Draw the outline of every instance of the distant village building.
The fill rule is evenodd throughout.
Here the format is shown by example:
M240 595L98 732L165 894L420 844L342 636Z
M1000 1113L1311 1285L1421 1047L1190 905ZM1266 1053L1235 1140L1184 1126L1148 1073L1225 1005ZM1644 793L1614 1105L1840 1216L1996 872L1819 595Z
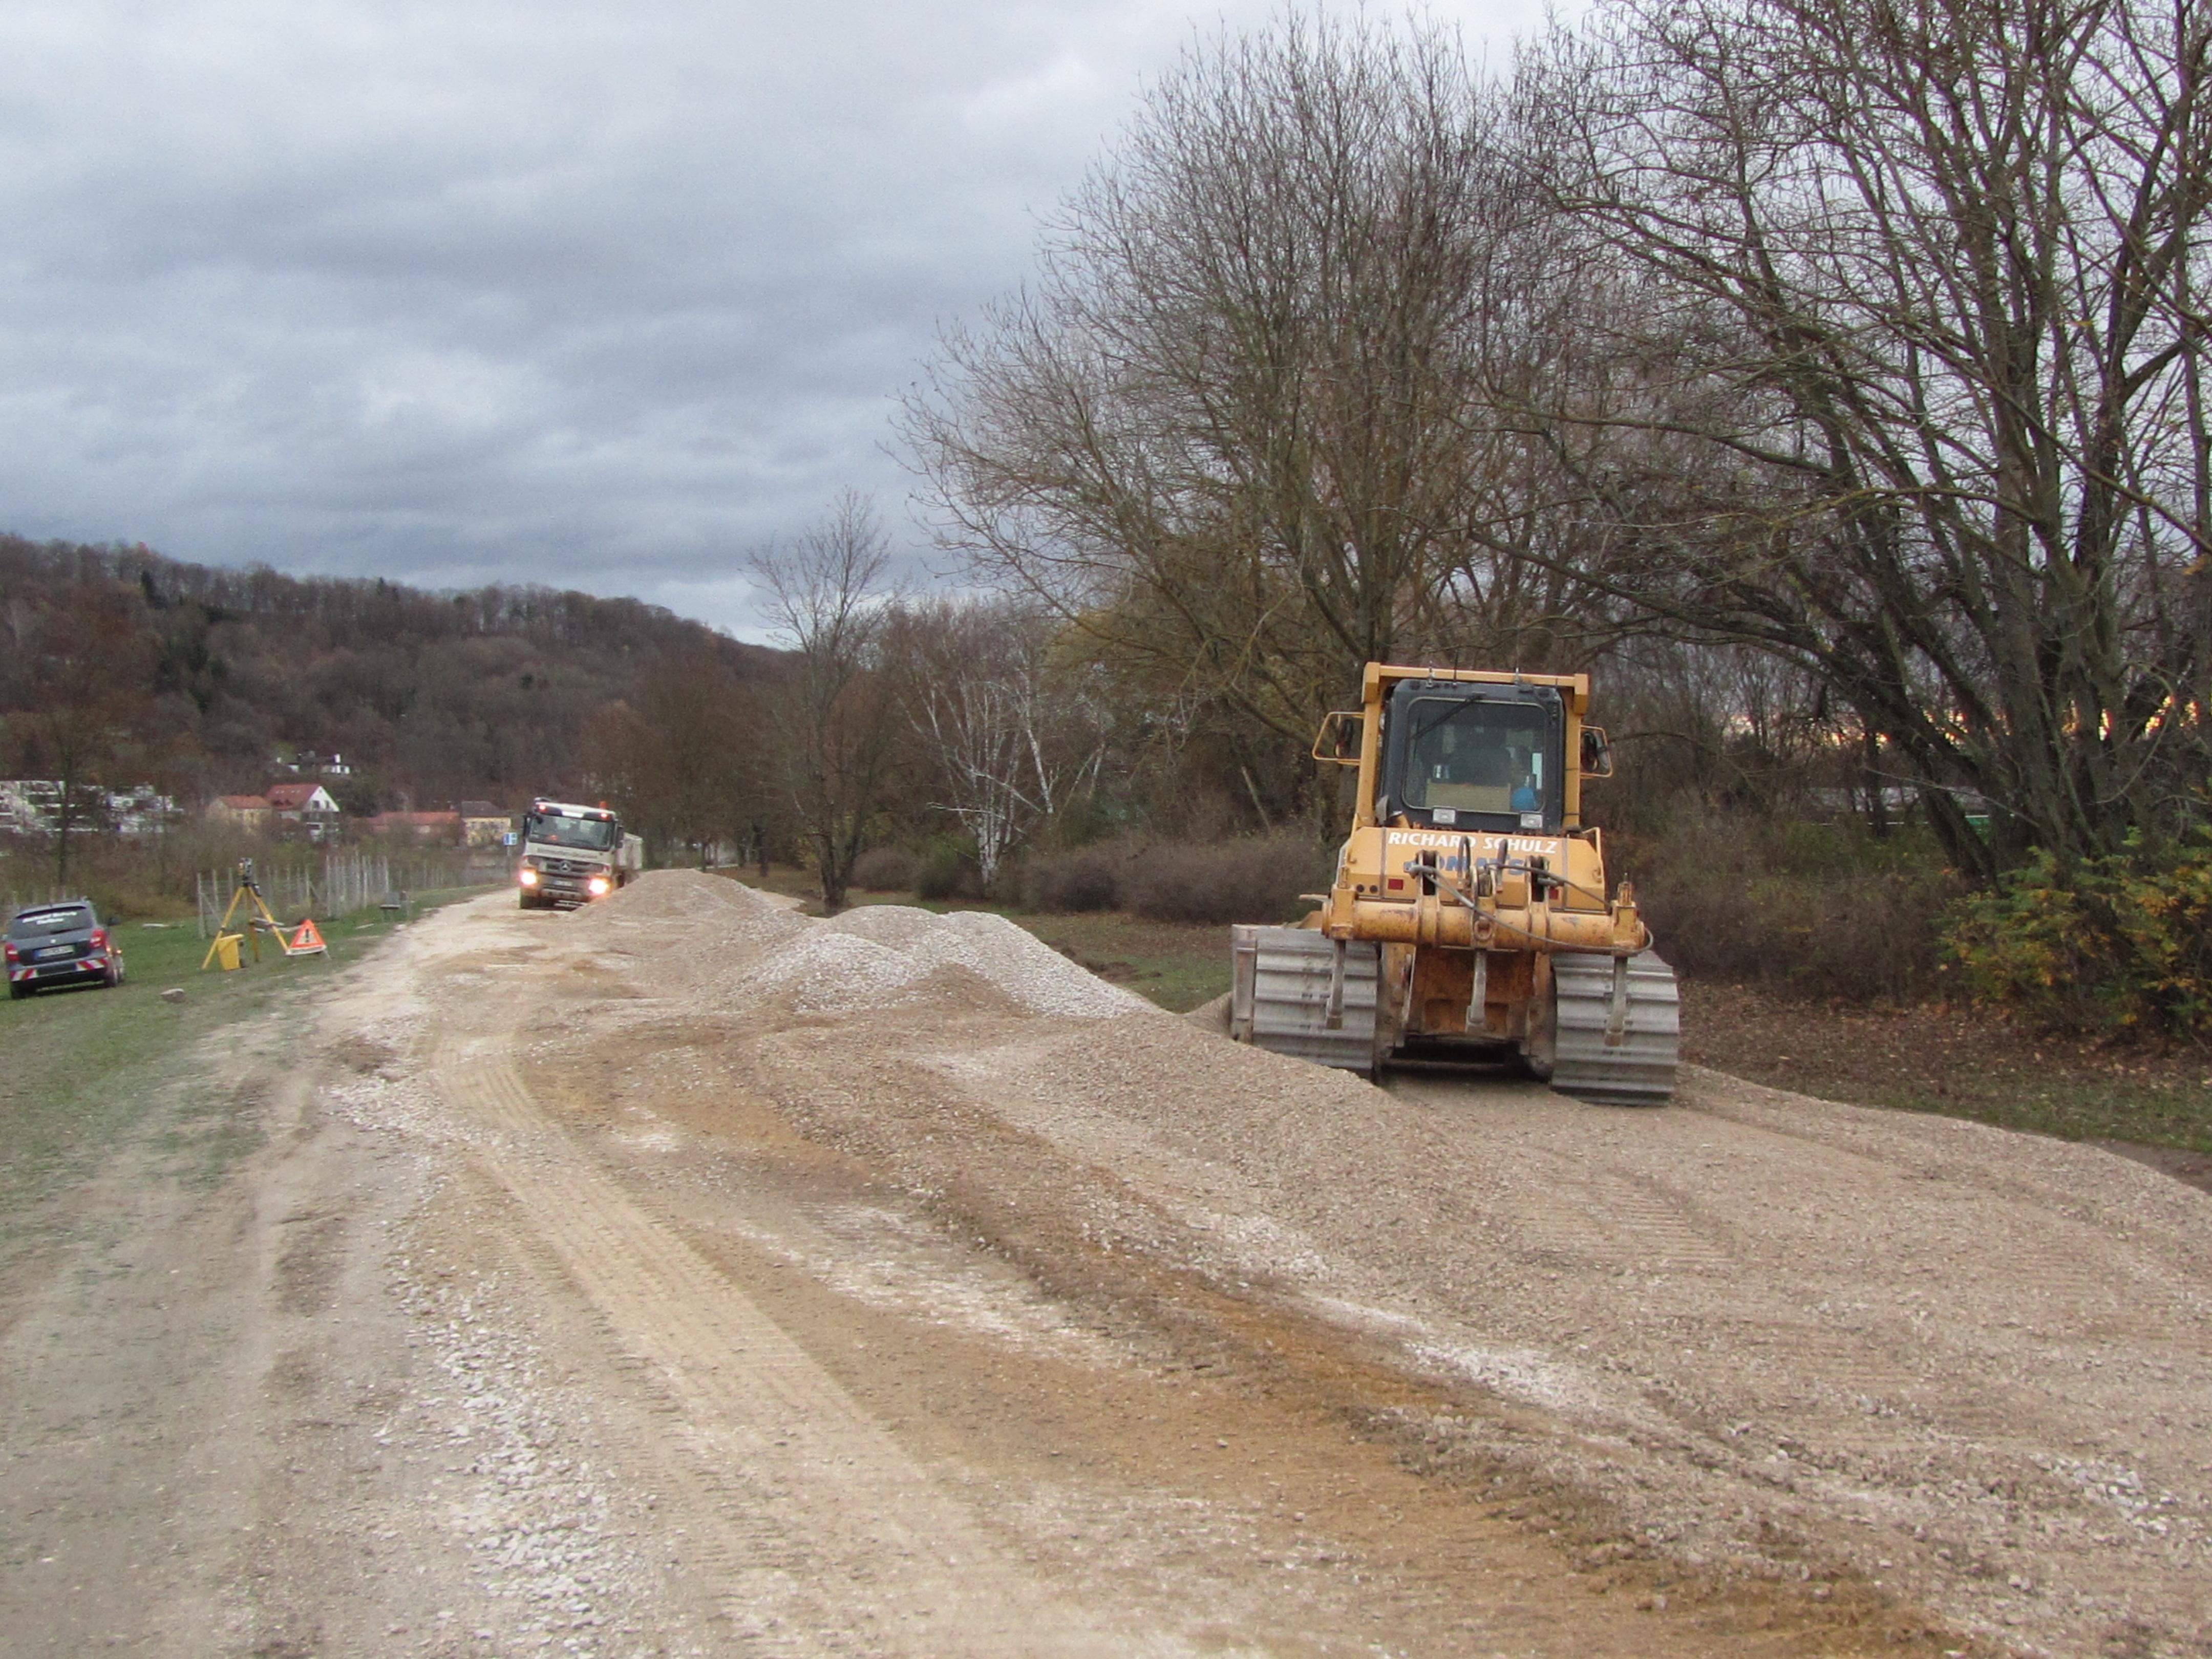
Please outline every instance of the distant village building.
M501 846L514 826L510 815L495 803L482 801L461 801L457 808L463 823L465 844L471 848Z
M270 828L274 811L266 796L237 794L217 797L208 804L204 815L210 823L258 835L265 834Z
M289 751L279 750L271 758L274 768L296 775L312 774L336 777L350 776L353 769L338 753L325 757L302 751Z
M86 783L75 787L71 830L134 837L161 833L178 816L174 801L146 783L112 792L98 784ZM0 781L0 834L40 835L54 833L59 825L63 785L56 780L21 779Z
M301 781L274 783L264 792L276 823L299 827L311 842L320 842L331 835L338 821L342 809L320 783Z
M0 781L0 832L25 835L50 833L47 809L58 798L58 785L46 780L26 780Z
M459 844L464 831L463 819L458 811L390 811L379 813L365 821L364 830L369 836L398 839L410 839L419 843Z
M155 790L152 786L141 784L126 790L107 792L106 798L108 826L113 833L124 837L134 839L162 833L175 823L181 816L173 798Z

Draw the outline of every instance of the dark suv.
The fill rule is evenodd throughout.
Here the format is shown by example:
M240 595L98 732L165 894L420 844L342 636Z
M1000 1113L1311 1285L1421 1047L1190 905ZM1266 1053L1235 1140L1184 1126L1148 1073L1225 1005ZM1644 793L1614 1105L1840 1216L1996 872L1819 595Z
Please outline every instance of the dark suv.
M10 998L21 999L49 986L89 981L107 986L120 985L125 977L123 951L100 921L92 902L82 899L56 902L24 908L10 921L5 934L4 956Z

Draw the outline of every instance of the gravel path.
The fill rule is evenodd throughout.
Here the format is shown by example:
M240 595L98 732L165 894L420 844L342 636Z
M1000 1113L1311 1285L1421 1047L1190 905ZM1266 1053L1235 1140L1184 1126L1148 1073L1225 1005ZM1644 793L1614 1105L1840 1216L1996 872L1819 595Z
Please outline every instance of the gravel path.
M1473 1386L1510 1411L1441 1414L1420 1432L1444 1452L1509 1464L1596 1496L1640 1539L1688 1565L1784 1577L1838 1561L1948 1620L2026 1651L2196 1653L2212 1644L2203 1577L2212 1513L2212 1197L2108 1152L1953 1121L1814 1101L1691 1069L1677 1105L1660 1111L1587 1107L1527 1084L1401 1077L1383 1089L1226 1043L1186 1022L1146 1012L1098 1022L1007 1017L1003 1003L951 980L856 975L830 939L906 948L927 933L909 913L805 927L748 969L744 984L787 997L750 1006L748 1077L814 1133L899 1164L918 1185L1000 1179L998 1202L1072 1213L1076 1230L1218 1287L1302 1310L1429 1376ZM978 975L1022 1003L1020 959ZM1026 1170L1007 1163L1007 1133L1030 1149Z
M2033 1654L2169 1659L2212 1651L2203 1570L2212 1511L2212 1196L2097 1149L1801 1097L1692 1070L1673 1108L1595 1109L1506 1079L1408 1074L1382 1088L1239 1046L1101 983L1000 919L883 908L820 922L720 878L662 872L573 916L520 912L501 896L436 912L220 1057L240 1161L210 1187L166 1174L159 1138L125 1148L77 1196L71 1237L1 1284L0 1624L7 1652L764 1654L1121 1653L1657 1659Z

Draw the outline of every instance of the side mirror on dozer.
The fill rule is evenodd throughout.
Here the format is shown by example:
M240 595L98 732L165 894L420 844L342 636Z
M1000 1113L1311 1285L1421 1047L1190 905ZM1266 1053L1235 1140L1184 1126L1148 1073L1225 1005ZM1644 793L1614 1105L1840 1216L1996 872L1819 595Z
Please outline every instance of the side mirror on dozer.
M1312 758L1325 763L1347 766L1358 764L1364 724L1363 712L1339 710L1328 713L1313 744Z
M1601 778L1612 776L1613 769L1612 753L1607 735L1602 728L1585 725L1581 730L1580 771L1585 778Z

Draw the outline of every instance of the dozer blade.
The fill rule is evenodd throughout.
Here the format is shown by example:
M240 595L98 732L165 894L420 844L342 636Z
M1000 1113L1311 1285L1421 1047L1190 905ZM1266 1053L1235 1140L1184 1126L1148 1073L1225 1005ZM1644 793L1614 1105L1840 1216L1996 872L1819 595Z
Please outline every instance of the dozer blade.
M1596 1103L1632 1105L1663 1105L1674 1093L1680 1042L1679 993L1673 969L1648 950L1627 960L1623 994L1616 998L1614 962L1605 957L1556 954L1551 958L1557 1006L1556 1058L1550 1086L1571 1096Z
M1379 951L1372 942L1336 943L1314 930L1279 927L1241 926L1232 928L1233 982L1231 1012L1231 1035L1268 1050L1370 1076L1374 1070Z

